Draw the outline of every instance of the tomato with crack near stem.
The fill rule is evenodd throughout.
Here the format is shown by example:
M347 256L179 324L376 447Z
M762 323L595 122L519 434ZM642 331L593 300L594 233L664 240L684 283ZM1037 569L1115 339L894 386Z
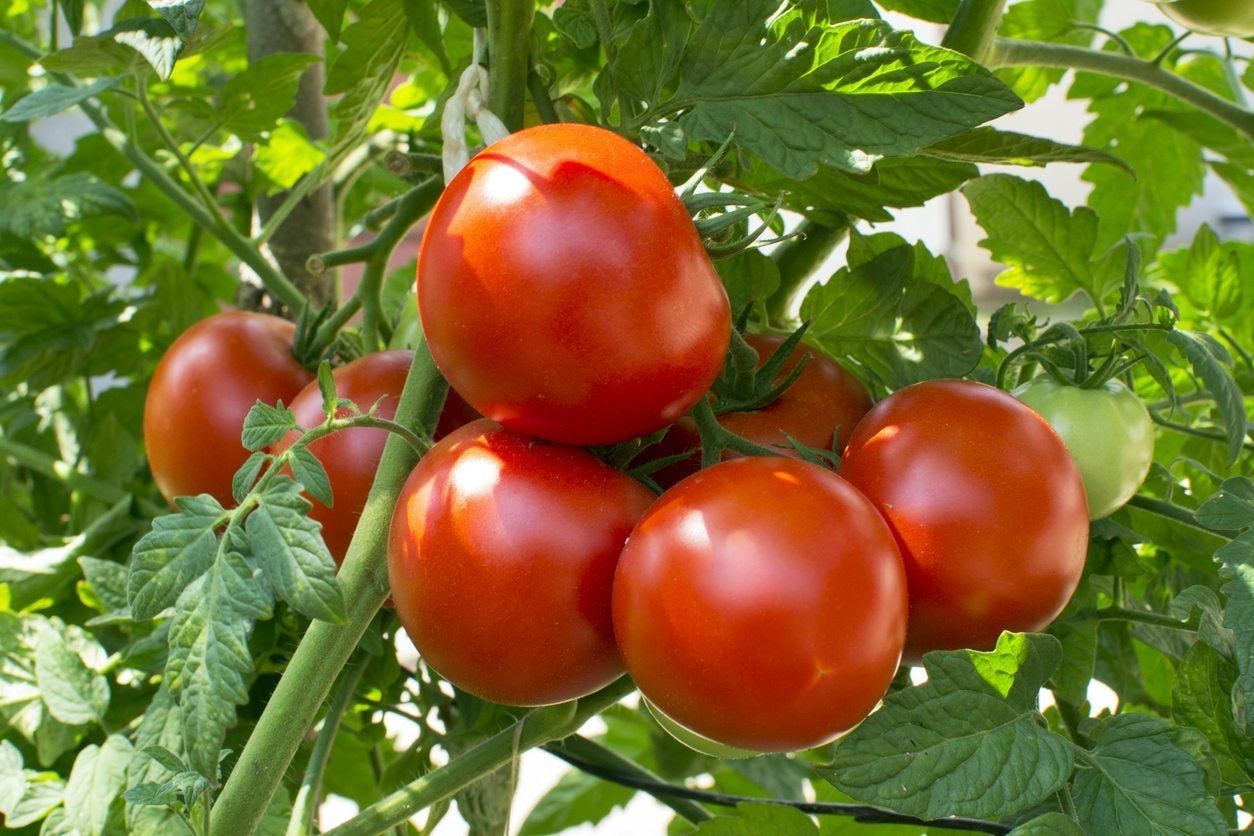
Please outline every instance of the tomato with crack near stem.
M615 632L624 663L645 698L682 727L724 745L758 751L793 751L826 743L861 722L878 704L896 673L905 636L907 613L904 570L892 533L871 504L841 477L817 465L791 458L768 456L723 461L684 480L660 497L631 532L615 575L613 608Z
M756 444L778 450L781 456L800 457L787 439L789 435L805 446L830 451L838 438L842 447L856 424L871 407L871 398L865 386L849 371L818 349L804 344L795 348L777 375L783 379L808 352L809 359L801 374L775 401L759 410L727 413L718 417L719 425ZM686 416L671 426L663 440L647 450L638 463L644 463L690 450L699 451L700 437L695 421ZM661 487L670 487L699 469L700 453L695 451L691 457L654 472L651 476ZM785 336L745 333L744 340L759 353L759 367L785 342ZM729 459L742 455L727 449L722 458Z
M1034 379L1015 389L1013 394L1043 417L1060 436L1079 467L1089 507L1090 518L1106 517L1125 504L1138 490L1148 474L1153 459L1154 427L1147 409L1139 397L1122 382L1113 379L1096 388L1088 389L1062 384L1047 375Z
M454 389L482 414L514 431L571 445L609 444L651 433L680 418L707 390L722 366L730 335L730 303L690 217L662 171L638 147L610 131L588 125L554 124L522 130L482 150L449 184L433 211L418 258L417 295L422 324L434 359Z
M856 427L843 456L841 474L875 503L898 539L909 584L910 620L906 659L916 662L926 651L957 648L992 649L1002 631L1041 631L1065 606L1080 580L1087 548L1088 514L1080 473L1061 439L1040 416L1009 394L986 384L960 380L931 380L902 389L877 404Z
M534 706L563 702L589 694L622 675L622 665L614 643L610 611L613 574L625 539L654 496L645 487L582 450L527 438L484 419L460 428L435 446L418 464L403 488L392 518L388 554L392 600L403 627L427 663L457 687L485 699L509 705Z
M325 468L332 491L333 505L327 506L309 496L313 508L308 515L322 525L322 536L337 564L342 563L371 489L389 432L383 429L358 427L339 431L315 441L308 448ZM335 369L332 374L338 398L353 402L363 413L376 406L375 415L383 419L393 419L413 358L412 351L390 350L366 355ZM292 401L290 407L299 426L308 429L321 425L325 419L321 392L316 380L307 385ZM436 433L438 438L478 417L461 399L450 393L440 417ZM288 449L301 435L294 430L272 448L271 453L278 454ZM349 417L348 408L340 408L336 417Z
M1214 36L1244 38L1254 37L1254 4L1246 0L1174 0L1170 2L1160 2L1156 4L1163 13L1177 23L1193 31Z
M245 416L257 400L268 404L290 401L313 377L293 356L294 324L266 313L238 312L218 313L192 326L175 340L158 363L146 395L143 424L145 448L154 479L165 498L208 493L225 506L232 506L231 479L250 454L240 441Z

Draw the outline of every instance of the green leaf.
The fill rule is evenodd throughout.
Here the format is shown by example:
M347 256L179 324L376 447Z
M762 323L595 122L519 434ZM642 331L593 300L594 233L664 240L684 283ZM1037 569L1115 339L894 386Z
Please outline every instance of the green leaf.
M466 23L473 27L481 28L487 26L486 0L442 0L444 4Z
M1092 752L1082 752L1083 767L1077 770L1072 792L1079 819L1086 833L1119 834L1187 832L1190 836L1223 835L1227 833L1226 824L1204 789L1202 770L1188 754L1173 742L1171 725L1146 714L1124 714L1101 720L1089 735L1095 746Z
M438 60L446 76L452 78L454 74L454 67L447 53L436 9L434 0L402 0L403 7L413 31Z
M36 676L36 654L41 635L45 631L69 630L41 616L21 616L0 610L0 694L0 716L6 724L35 746L39 763L48 765L77 743L77 733L74 728L53 717L44 701ZM92 662L104 662L102 657ZM81 642L74 641L76 649Z
M1009 266L997 279L998 284L1017 289L1030 296L1052 303L1059 303L1082 291L1099 304L1117 285L1112 275L1098 273L1094 268L1094 249L1097 238L1098 218L1094 212L1084 206L1070 212L1062 202L1050 197L1041 183L1003 174L991 174L967 184L962 190L978 222L988 236L980 243L995 259Z
M84 556L77 558L77 562L83 573L84 578L94 594L110 612L124 609L128 606L127 595L128 569L123 565L113 561Z
M1237 787L1249 785L1254 774L1254 739L1245 734L1234 715L1233 706L1233 692L1238 673L1234 665L1208 645L1198 641L1190 648L1176 670L1176 681L1172 696L1172 719L1176 724L1195 728L1206 737L1211 752L1218 761L1220 772L1226 785Z
M289 463L296 479L314 499L328 507L333 507L333 495L328 475L322 464L306 446L292 447Z
M882 156L905 155L1018 108L1022 102L989 73L960 54L919 43L911 34L895 31L881 21L866 20L832 25L815 22L799 7L775 16L777 5L768 0L721 4L707 0L692 4L698 23L674 73L675 42L658 44L652 51L624 49L613 68L615 80L630 79L629 89L646 95L652 113L671 114L690 139L720 142L734 134L734 142L790 178L800 180L813 175L820 165L864 173ZM661 95L675 78L673 95ZM636 26L649 36L648 20ZM900 131L901 122L910 122L911 131Z
M1224 347L1207 334L1178 330L1165 333L1166 340L1180 351L1189 362L1194 373L1214 399L1222 423L1226 431L1228 459L1229 463L1236 463L1241 454L1246 434L1247 423L1242 392L1226 366L1232 363Z
M36 684L51 715L65 724L78 725L102 721L110 700L109 686L105 677L89 667L78 651L67 642L67 637L51 626L39 631L36 645L35 660Z
M288 432L299 429L292 411L280 403L274 406L258 401L250 409L245 418L241 435L241 443L246 449L257 451L270 446L281 440Z
M298 53L274 53L261 59L228 81L220 93L218 118L222 120L224 128L250 141L260 141L264 133L274 128L278 122L294 105L300 81L308 68L319 61L317 56Z
M206 777L216 778L219 755L227 728L235 722L235 706L248 701L248 677L254 665L247 641L253 619L271 616L271 594L262 577L237 550L239 543L222 552L210 571L189 584L178 601L169 636L170 652L166 670L170 691L176 701L189 762L194 769Z
M831 767L820 770L824 777L857 800L927 819L951 815L1004 817L1033 806L1061 789L1074 767L1070 743L1047 730L1036 708L1037 693L1059 662L1061 652L1056 639L1043 635L1006 633L992 652L956 651L928 653L924 658L928 682L887 695L883 706L838 743Z
M580 49L587 49L598 42L598 34L594 18L587 0L569 0L560 7L554 10L552 15L554 27L573 42Z
M597 824L615 809L625 806L635 794L635 790L606 782L574 769L565 773L554 787L540 799L528 815L518 836L543 836L560 833L583 824Z
M942 159L963 162L1008 164L1024 166L1042 166L1056 162L1085 163L1104 163L1117 166L1131 173L1132 169L1115 155L1099 149L1060 143L1048 139L999 130L991 127L981 126L941 141L923 150L924 154Z
M1241 270L1241 259L1238 251L1223 245L1209 226L1203 225L1198 230L1189 249L1183 272L1171 276L1174 283L1182 289L1191 302L1201 310L1220 320L1233 316L1241 310L1244 298Z
M1070 44L1077 46L1088 46L1094 38L1093 31L1074 26L1072 22L1083 24L1097 24L1104 0L1021 0L1009 5L1002 20L999 32L1002 37ZM1033 102L1045 94L1051 86L1062 79L1066 71L1060 68L1034 67L1003 68L998 74L1027 102Z
M741 803L731 812L719 814L714 818L697 826L692 832L701 836L758 836L769 833L773 836L818 836L818 828L810 818L800 811L785 806Z
M307 4L315 17L323 27L332 41L339 41L344 15L348 5L348 0L307 0Z
M260 504L247 518L246 527L255 560L277 595L306 616L339 623L345 616L345 602L335 576L336 566L319 533L319 525L306 516L311 504L300 495L300 488L289 479L279 478L260 498Z
M838 271L830 280L809 290L801 308L801 318L812 323L808 337L838 360L850 359L890 387L896 388L931 377L960 377L974 368L982 352L981 334L973 316L953 288L928 280L912 249L904 246L885 251L869 262Z
M5 815L5 826L9 829L20 829L43 819L62 804L66 788L62 780L53 773L37 773L29 771L26 774L26 784L22 795L11 808L2 810Z
M715 267L723 281L729 297L732 311L737 315L750 305L764 303L779 285L780 279L779 269L771 258L756 250L749 250L731 257L715 261Z
M317 380L322 401L324 414L328 417L334 417L337 410L338 396L336 385L332 370L329 362L323 361L319 366L317 372Z
M1059 812L1049 812L1037 817L1017 826L1010 832L1009 836L1085 836L1084 832L1073 819Z
M122 734L109 735L102 746L90 745L81 750L76 758L65 789L65 813L67 825L83 834L103 833L109 817L110 807L124 787L127 767L132 756L132 745Z
M310 140L302 124L293 119L285 118L269 134L267 140L254 151L253 161L257 168L269 181L268 190L271 194L291 188L303 177L318 167L326 157L325 152Z
M128 766L127 775L127 785L134 787L147 783L164 783L177 772L186 769L182 756L184 751L181 722L178 710L167 683L163 681L147 706L135 734L135 754ZM174 760L170 761L163 756L153 757L158 750L163 750L172 755Z
M51 83L26 96L0 115L0 122L25 122L44 118L63 111L116 86L122 77L106 77L87 85L74 87Z
M107 32L118 43L127 46L139 53L162 80L168 80L172 74L174 65L184 45L183 40L166 20L148 19L150 20L122 21Z
M153 0L150 4L170 25L178 36L185 41L190 40L195 33L198 26L200 16L204 8L205 0Z
M345 49L331 66L327 79L325 92L329 95L344 94L331 110L335 122L333 159L339 150L357 144L376 109L389 89L406 46L409 32L409 20L400 0L372 0L360 11L357 20L341 33Z
M211 496L202 495L194 498L183 497L175 500L180 512L159 517L154 520L152 530L137 542L132 552L127 593L133 616L138 620L151 619L176 602L184 590L211 567L217 546L215 527L224 522L224 510Z
M20 800L26 791L27 781L23 772L23 758L19 749L10 740L0 740L0 813L8 813Z
M271 456L261 451L254 451L232 478L232 495L237 503L242 502L249 492L256 481L261 469L269 462L273 460Z
M1247 529L1237 538L1218 550L1214 557L1220 564L1220 575L1226 580L1221 589L1225 597L1224 622L1234 632L1234 656L1238 670L1238 677L1234 693L1240 706L1254 705L1254 529ZM1247 734L1254 730L1254 724L1246 717L1243 723Z
M22 237L64 234L69 223L100 215L115 214L131 219L136 217L132 204L124 193L89 173L77 172L60 177L18 182L0 182L0 205L6 206L6 211L0 214L0 232L9 232Z

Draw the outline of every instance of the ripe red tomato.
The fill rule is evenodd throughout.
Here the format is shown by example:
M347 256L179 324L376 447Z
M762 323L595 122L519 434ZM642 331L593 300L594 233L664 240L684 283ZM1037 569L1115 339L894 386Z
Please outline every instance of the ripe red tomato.
M172 344L158 364L147 393L144 412L144 440L148 460L157 485L166 498L207 493L225 505L232 505L231 484L233 475L250 454L240 442L244 418L257 400L272 404L280 400L290 401L312 377L292 356L293 324L275 316L245 312L228 312L211 316L188 329Z
M484 420L471 423L442 440L422 459L405 484L393 516L388 553L392 598L401 623L425 660L454 685L480 697L505 704L530 706L558 703L586 695L621 676L622 668L614 643L610 611L614 570L628 532L654 496L643 486L582 450L533 440Z
M512 430L555 441L580 445L613 443L655 431L679 418L704 394L722 366L730 335L730 311L727 296L685 209L661 170L637 147L608 130L585 125L557 124L522 130L482 151L451 181L433 211L418 260L417 289L421 321L435 360L453 387L482 414Z
M795 349L781 369L780 377L786 376L807 353L811 356L802 373L777 400L760 410L725 414L717 418L721 426L754 443L779 450L780 455L798 457L787 436L809 447L830 450L836 437L843 446L856 424L871 407L869 392L855 376L817 349L804 345ZM700 448L700 439L695 422L686 416L672 426L663 440L644 454L647 461ZM653 478L664 487L671 486L699 469L700 455L695 452L692 457L654 473ZM745 339L759 354L760 367L786 339L778 335L746 334ZM723 459L737 458L740 454L729 450L724 453Z
M1087 547L1088 513L1079 471L1060 438L1041 417L1009 394L978 382L936 379L902 389L873 408L855 430L843 458L841 474L866 495L882 513L898 539L909 583L910 623L905 655L914 660L929 650L962 648L991 649L1002 631L1035 631L1044 628L1064 607L1080 580Z
M645 697L678 725L724 745L762 751L789 751L823 744L860 722L883 697L896 671L905 636L907 612L904 570L891 533L871 504L839 476L814 464L782 457L749 457L716 464L681 482L653 504L630 535L615 576L613 610L615 632L624 663Z

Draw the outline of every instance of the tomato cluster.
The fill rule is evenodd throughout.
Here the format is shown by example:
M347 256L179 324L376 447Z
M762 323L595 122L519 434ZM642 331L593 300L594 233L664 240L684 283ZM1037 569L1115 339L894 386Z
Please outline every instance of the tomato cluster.
M727 355L732 322L727 297L692 223L663 173L639 149L609 131L556 124L523 131L491 146L454 178L431 215L418 263L417 306L432 355L452 386L438 442L409 475L392 517L387 555L392 598L401 623L431 668L469 694L515 706L545 705L579 698L629 672L662 726L692 747L730 758L819 746L861 722L884 696L901 663L935 649L992 647L1003 630L1042 630L1066 605L1083 571L1090 513L1106 513L1137 490L1150 451L1132 450L1116 478L1103 467L1078 467L1071 454L1090 459L1051 403L1059 396L1042 383L1020 393L1060 430L1007 392L971 381L936 379L901 389L873 407L866 388L847 370L810 347L767 361L786 341L775 335L746 334L762 368L784 379L803 360L808 363L772 403L723 408L716 432L736 434L772 455L728 455L700 470L700 433L685 413L707 398ZM303 428L323 422L322 393L291 355L292 326L259 314L222 314L189 330L162 360L148 397L145 429L153 471L166 494L205 492L229 498L230 475L247 454L239 445L240 423L252 401L287 399ZM328 471L335 503L311 511L337 561L347 549L383 450L385 430L354 428L318 440L310 448ZM391 418L413 357L406 351L385 351L348 363L332 374L338 396ZM661 495L580 445L627 442L670 426L662 443L644 452ZM1123 399L1101 420L1126 423L1136 410ZM196 434L167 432L170 420L200 427ZM840 473L804 452L823 448ZM211 410L194 393L212 388Z

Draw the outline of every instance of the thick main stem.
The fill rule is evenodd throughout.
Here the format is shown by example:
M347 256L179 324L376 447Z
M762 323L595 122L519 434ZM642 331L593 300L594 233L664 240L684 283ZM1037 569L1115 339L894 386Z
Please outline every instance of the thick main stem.
M991 67L1036 66L1088 71L1139 83L1161 90L1236 128L1248 137L1254 140L1254 113L1199 86L1149 61L1115 52L1098 51L1076 46L998 38L995 42L987 62Z
M371 491L338 578L349 606L344 625L313 621L290 661L213 808L211 833L217 836L237 836L254 832L283 776L335 680L388 593L386 546L393 506L418 456L405 440L392 435L388 441ZM417 346L412 366L398 404L395 421L406 426L419 426L429 433L438 418L447 389L424 343Z
M476 780L506 765L521 752L564 738L576 732L584 723L635 689L631 680L624 677L600 691L574 702L537 710L525 715L512 725L433 771L375 803L344 824L328 832L326 836L372 836L392 826L403 822L415 813L451 796Z
M984 61L993 42L1002 17L1006 0L961 0L958 10L942 41L942 46L965 54L978 62Z
M529 52L531 28L535 7L533 0L488 0L486 5L488 19L489 109L501 119L509 130L516 131L523 127L524 104L529 68Z
M806 221L799 230L802 234L780 245L771 255L780 272L780 284L766 301L766 311L771 322L780 325L793 323L800 303L797 297L807 288L809 279L846 237L851 229L847 223L828 226Z

